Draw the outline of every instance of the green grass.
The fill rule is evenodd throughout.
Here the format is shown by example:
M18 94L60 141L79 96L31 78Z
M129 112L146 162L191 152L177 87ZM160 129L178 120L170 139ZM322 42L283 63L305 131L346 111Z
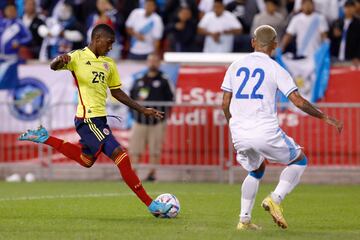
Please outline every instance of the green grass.
M259 206L262 199L273 189L275 185L261 185L253 214L253 220L262 226L263 230L259 232L242 232L236 231L236 225L238 221L240 192L240 185L212 184L179 184L173 183L145 184L146 189L154 196L164 192L171 192L179 198L182 207L180 215L175 219L157 219L151 216L146 209L127 188L123 183L109 182L41 182L37 183L0 183L0 239L48 239L52 240L63 239L138 239L142 240L153 239L286 239L360 239L360 186L321 186L301 185L286 200L283 204L285 215L289 224L289 229L283 231L274 225L269 215Z

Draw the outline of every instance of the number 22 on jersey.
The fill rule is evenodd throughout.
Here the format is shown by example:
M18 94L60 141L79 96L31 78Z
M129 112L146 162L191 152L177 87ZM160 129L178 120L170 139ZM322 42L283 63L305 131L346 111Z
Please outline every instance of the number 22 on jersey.
M249 69L245 67L241 67L236 73L236 77L240 76L243 71L245 75L245 76L235 96L237 100L238 99L263 99L263 95L257 93L258 90L262 84L264 80L265 74L263 69L259 68L254 69L254 70L251 75L251 80L257 80L257 82L252 91L251 94L247 93L243 93L243 91L250 78L250 71Z

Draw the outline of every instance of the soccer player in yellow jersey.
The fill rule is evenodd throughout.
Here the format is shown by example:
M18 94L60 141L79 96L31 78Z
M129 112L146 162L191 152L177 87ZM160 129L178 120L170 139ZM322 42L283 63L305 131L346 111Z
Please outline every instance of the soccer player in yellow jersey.
M162 203L155 201L147 194L135 172L133 170L128 156L113 135L107 123L106 116L106 108L107 88L109 88L112 96L124 104L134 109L148 117L163 118L163 113L154 109L141 106L130 98L120 89L121 85L115 62L110 58L105 56L111 49L115 39L113 29L105 24L99 24L93 29L90 44L83 49L73 51L67 54L61 55L55 58L51 63L51 69L56 70L68 70L72 72L78 91L79 101L75 118L76 131L81 137L80 141L81 147L49 135L46 129L42 127L35 130L29 130L20 136L19 140L24 140L47 144L53 147L67 157L74 160L83 166L88 168L92 166L101 152L113 160L119 169L123 179L131 189L148 208L151 213L156 216L162 213L169 211L172 205Z

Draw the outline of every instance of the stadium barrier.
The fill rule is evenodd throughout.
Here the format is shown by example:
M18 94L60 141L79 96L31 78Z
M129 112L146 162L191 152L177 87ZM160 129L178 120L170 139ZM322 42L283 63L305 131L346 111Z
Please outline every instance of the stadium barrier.
M218 181L228 180L234 182L236 172L240 168L236 162L229 132L221 107L217 105L185 103L178 104L158 103L145 103L149 106L172 108L168 118L166 134L164 140L161 162L159 168L165 168L170 171L185 170L212 171ZM309 159L309 165L315 167L360 167L360 104L334 104L324 103L317 106L330 115L343 120L345 125L342 134L338 134L335 129L321 121L284 107L279 108L279 121L282 129L298 143L304 147L304 151ZM79 138L73 127L73 118L68 116L74 116L76 107L73 103L63 103L55 105L48 106L38 120L25 122L20 125L6 117L2 118L2 126L0 130L0 167L13 165L33 167L42 179L53 179L52 172L59 166L67 166L71 168L76 164L45 145L16 141L21 132L41 124L47 127L51 134L77 144ZM126 148L131 137L131 131L128 127L131 121L127 114L121 114L121 121L115 118L108 118L109 124L120 143ZM148 157L146 153L137 167L141 169L152 167L148 162ZM106 165L113 164L106 157L100 156L96 165ZM113 104L109 106L113 113L120 109L120 104ZM0 110L11 106L5 103L0 103Z

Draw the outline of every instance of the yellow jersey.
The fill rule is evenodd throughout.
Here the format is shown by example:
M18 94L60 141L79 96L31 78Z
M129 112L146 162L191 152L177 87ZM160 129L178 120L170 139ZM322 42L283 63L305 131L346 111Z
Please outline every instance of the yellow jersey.
M86 48L73 51L67 54L71 57L70 62L63 67L62 70L67 70L71 71L78 89L78 103L76 117L81 118L89 118L105 116L107 115L106 110L107 88L111 90L120 88L121 83L115 62L111 58L104 56L96 57L94 53L87 47Z

